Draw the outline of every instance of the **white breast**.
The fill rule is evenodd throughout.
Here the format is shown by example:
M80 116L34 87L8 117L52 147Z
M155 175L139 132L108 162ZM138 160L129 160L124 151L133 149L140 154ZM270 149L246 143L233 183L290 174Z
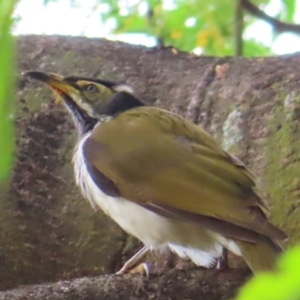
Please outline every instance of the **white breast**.
M84 196L89 200L94 209L100 208L116 222L127 232L135 236L141 240L146 244L159 244L164 243L162 236L161 229L166 228L162 231L166 231L169 226L167 220L152 212L134 203L123 198L112 197L105 194L99 189L88 172L84 162L84 157L82 147L84 143L90 134L88 132L81 140L74 154L73 160L75 167L75 174L76 182L80 187Z
M99 189L89 174L84 162L83 145L91 133L87 133L81 140L75 150L73 161L75 169L75 176L76 182L80 187L84 196L88 199L95 210L99 207L116 222L128 233L138 238L146 245L156 248L161 248L168 246L181 257L189 257L196 265L209 266L213 264L215 258L220 257L222 253L222 246L218 238L215 233L197 227L193 224L169 220L148 210L133 202L120 197L112 197L105 194ZM185 232L189 232L188 236Z

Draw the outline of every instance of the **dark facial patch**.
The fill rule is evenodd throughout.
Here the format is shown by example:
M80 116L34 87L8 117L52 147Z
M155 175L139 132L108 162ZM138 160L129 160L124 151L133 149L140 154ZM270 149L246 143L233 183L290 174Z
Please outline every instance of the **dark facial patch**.
M133 95L129 93L124 91L125 92L117 92L109 99L107 101L95 103L93 104L93 108L98 115L116 116L118 114L130 109L145 105L144 103ZM69 84L75 86L80 90L80 88L76 84L77 81L85 81L94 82L102 85L114 91L113 87L115 87L121 84L99 79L90 78L86 77L80 77L72 76L70 77L66 77L65 80ZM87 101L88 103L88 99L84 99Z
M71 76L69 77L65 77L65 81L66 81L71 84L73 83L74 84L78 81L86 81L98 83L111 89L115 86L119 84L112 82L104 80L92 78L87 77L83 77Z

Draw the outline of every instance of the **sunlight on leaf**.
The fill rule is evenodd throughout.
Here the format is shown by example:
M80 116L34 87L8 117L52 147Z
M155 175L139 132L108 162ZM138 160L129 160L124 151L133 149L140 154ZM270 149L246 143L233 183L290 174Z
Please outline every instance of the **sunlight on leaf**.
M204 31L200 31L197 36L197 46L200 47L206 47L207 43L208 43L209 33L208 34L207 30L202 30Z
M175 39L180 39L182 37L183 33L182 31L173 31L171 34L171 38L177 40Z

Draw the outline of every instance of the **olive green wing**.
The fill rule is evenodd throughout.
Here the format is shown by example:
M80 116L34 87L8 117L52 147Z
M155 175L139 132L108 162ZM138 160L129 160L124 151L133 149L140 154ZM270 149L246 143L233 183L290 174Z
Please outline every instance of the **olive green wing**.
M169 112L157 108L143 107L120 114L112 121L104 123L96 127L86 143L85 148L86 159L91 167L105 175L113 184L121 196L169 218L177 218L189 220L207 228L223 234L229 237L250 241L258 240L261 234L274 238L285 238L285 234L270 223L265 216L266 206L253 189L255 185L255 176L238 161L220 148L211 136L210 136L199 127Z

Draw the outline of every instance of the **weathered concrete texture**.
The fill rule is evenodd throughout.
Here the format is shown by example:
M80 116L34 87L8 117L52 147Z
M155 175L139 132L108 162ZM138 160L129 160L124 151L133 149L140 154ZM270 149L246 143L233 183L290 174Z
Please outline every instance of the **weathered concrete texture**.
M181 53L175 54L169 49L150 49L97 39L69 37L25 36L18 38L18 63L19 71L33 70L50 71L68 75L78 75L104 78L117 81L125 81L133 86L138 96L148 103L167 108L202 125L222 143L232 153L240 157L263 181L262 192L271 206L272 220L290 234L290 243L294 244L300 238L299 179L300 170L299 159L300 154L299 147L300 128L299 121L300 69L294 66L300 65L300 55L294 55L262 59L244 59L199 57ZM89 205L81 196L74 184L71 163L72 149L76 139L73 124L62 106L53 104L51 92L36 82L25 80L19 75L19 86L16 117L18 151L11 190L1 194L0 209L0 246L0 289L9 288L24 284L28 284L115 272L140 244L136 240L129 238L111 221L100 212L94 212ZM182 261L160 258L155 265L157 274L170 267L182 267Z

